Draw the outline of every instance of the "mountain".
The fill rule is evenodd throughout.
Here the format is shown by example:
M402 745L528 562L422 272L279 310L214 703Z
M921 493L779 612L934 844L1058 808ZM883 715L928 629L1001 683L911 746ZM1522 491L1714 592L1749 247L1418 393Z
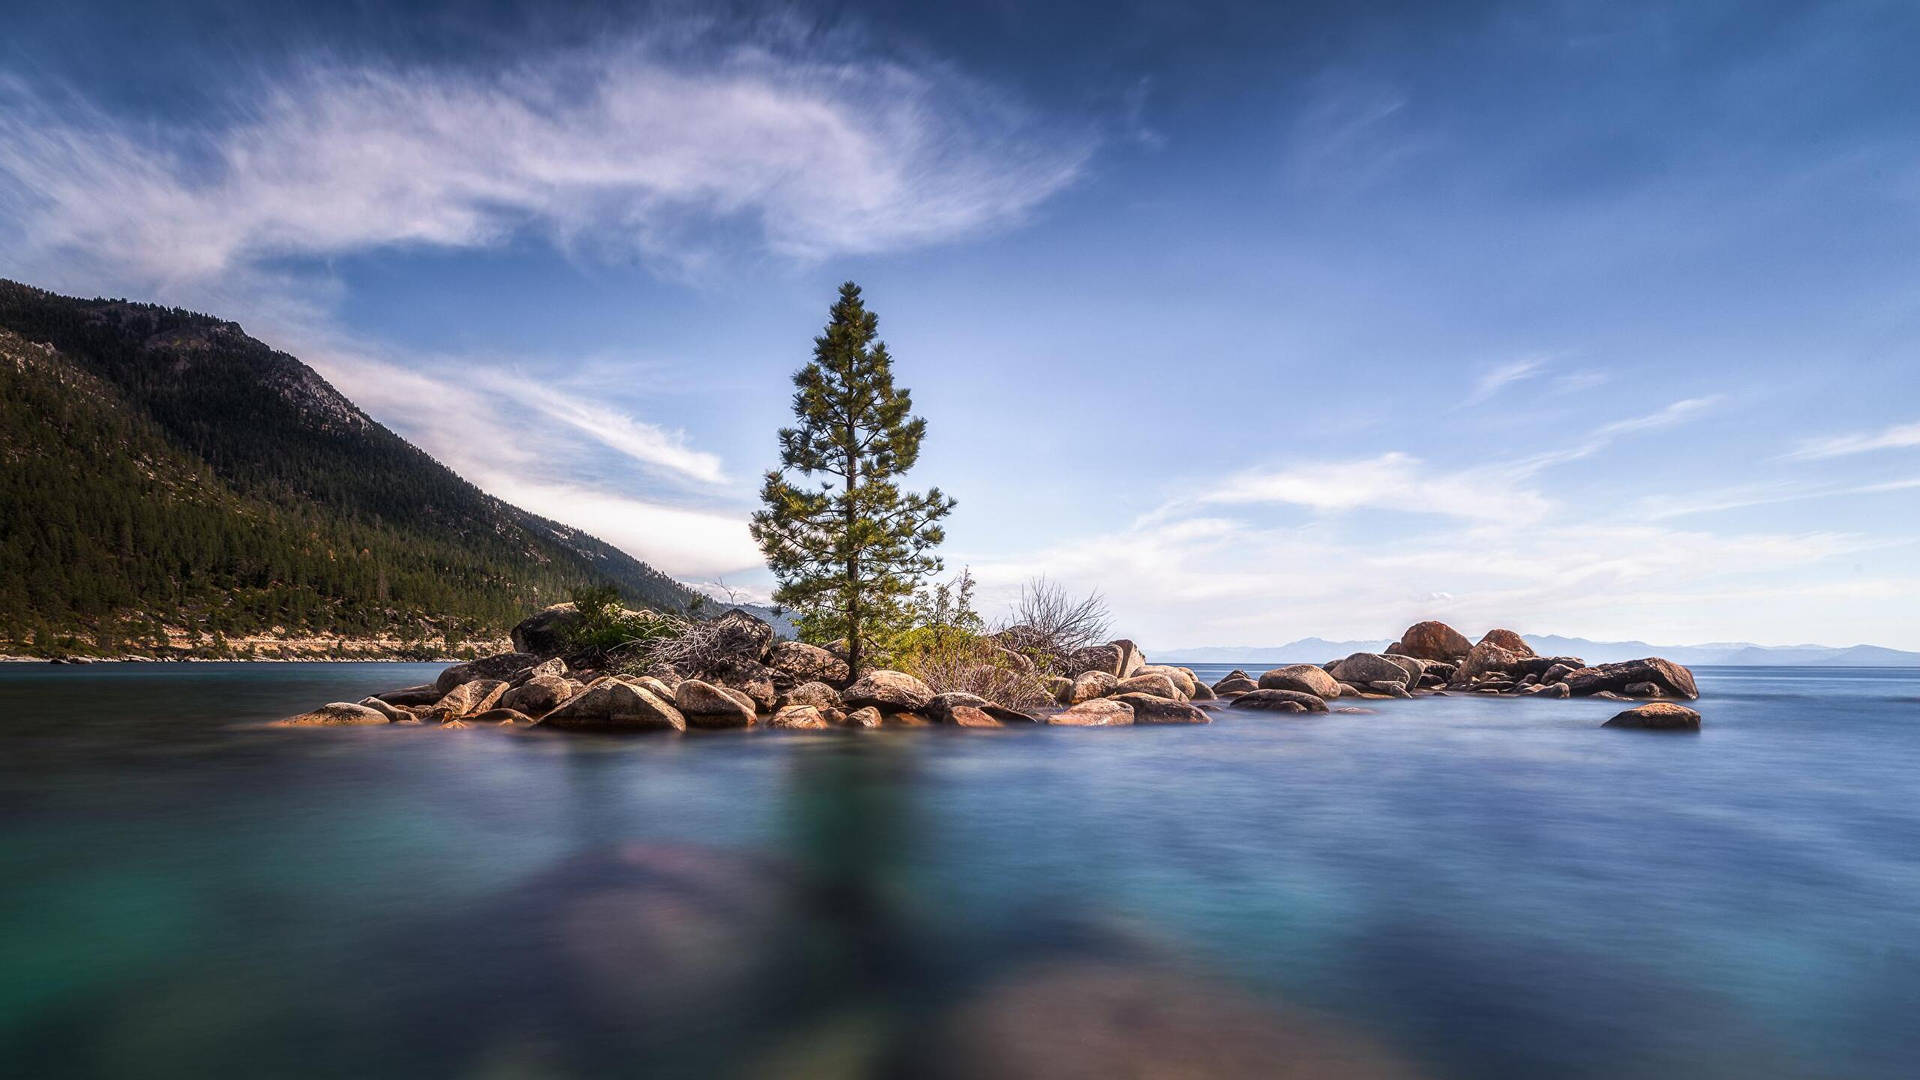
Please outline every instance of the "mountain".
M1920 653L1867 645L1844 648L1814 645L1762 646L1740 641L1686 646L1648 644L1640 641L1602 642L1552 635L1523 635L1524 639L1542 656L1577 656L1593 664L1659 656L1690 666L1920 666ZM1379 651L1392 643L1386 640L1333 642L1314 637L1282 645L1211 647L1150 651L1150 655L1167 657L1176 662L1248 665L1296 663L1317 663L1359 651Z
M74 299L0 280L0 528L0 651L144 652L196 644L215 651L226 638L394 639L425 651L443 651L464 639L498 639L516 619L584 584L614 584L630 604L683 611L697 595L680 583L602 541L489 496L363 413L310 368L246 335L237 324L186 311L123 301Z

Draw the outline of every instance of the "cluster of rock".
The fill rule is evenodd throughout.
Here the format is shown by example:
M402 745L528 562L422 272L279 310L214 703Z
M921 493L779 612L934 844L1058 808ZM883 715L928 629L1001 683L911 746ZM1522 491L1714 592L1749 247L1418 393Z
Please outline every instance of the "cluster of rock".
M1688 669L1660 658L1590 666L1575 657L1540 657L1511 630L1493 630L1474 643L1441 622L1417 623L1384 653L1359 653L1322 665L1294 664L1253 675L1237 670L1209 686L1188 667L1151 664L1135 643L1122 639L1072 652L1064 674L1046 678L1056 708L1028 711L958 692L937 693L913 674L879 668L854 677L843 657L832 650L794 641L777 641L770 625L738 609L722 616L707 639L720 643L697 660L658 664L640 673L577 671L564 654L575 611L558 604L524 620L513 632L514 651L450 666L433 683L381 693L356 703L336 702L285 722L298 725L416 724L542 726L561 730L632 731L745 728L808 729L932 726L991 728L1039 724L1086 727L1209 723L1212 703L1268 712L1328 712L1328 702L1344 698L1399 698L1456 692L1496 695L1654 700L1609 721L1614 726L1698 728L1698 714L1671 701L1699 696Z
M1698 728L1699 713L1673 703L1673 699L1697 699L1698 689L1691 672L1683 666L1658 657L1590 666L1578 657L1540 657L1515 631L1495 628L1475 643L1442 622L1416 623L1383 653L1357 653L1322 665L1300 664L1274 668L1256 678L1238 669L1211 686L1214 693L1237 707L1290 712L1326 711L1326 702L1343 698L1402 698L1428 694L1471 693L1494 696L1591 697L1614 700L1652 700L1656 703L1625 712L1607 722L1613 727Z

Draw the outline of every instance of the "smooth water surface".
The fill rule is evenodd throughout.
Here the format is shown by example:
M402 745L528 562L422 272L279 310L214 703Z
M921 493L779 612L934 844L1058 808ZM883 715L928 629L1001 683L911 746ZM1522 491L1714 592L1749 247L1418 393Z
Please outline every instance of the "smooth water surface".
M15 1076L263 1076L924 1075L933 1064L969 1071L949 1049L1033 1036L1102 981L1140 972L1160 994L1206 1016L1269 1008L1280 1028L1425 1076L1912 1077L1920 1059L1920 671L1703 668L1703 733L1678 735L1600 729L1618 703L1453 697L1362 703L1372 712L1301 717L1219 711L1209 727L1094 730L721 733L621 738L432 728L272 729L261 721L432 677L433 665L0 665L0 1074Z

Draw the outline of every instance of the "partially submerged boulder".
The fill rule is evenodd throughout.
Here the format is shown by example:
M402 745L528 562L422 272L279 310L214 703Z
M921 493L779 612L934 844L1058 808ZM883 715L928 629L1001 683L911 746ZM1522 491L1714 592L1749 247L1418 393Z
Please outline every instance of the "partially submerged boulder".
M1158 673L1141 673L1120 681L1114 687L1113 694L1143 693L1174 701L1183 701L1186 697L1168 676Z
M885 669L876 669L867 672L840 694L846 705L858 708L871 706L887 710L918 710L926 708L933 699L933 692L922 680L903 672Z
M1236 669L1211 686L1215 694L1221 697L1249 692L1259 688L1259 684L1245 672Z
M1693 675L1685 666L1657 657L1580 668L1563 677L1573 696L1597 696L1603 693L1622 694L1629 685L1646 682L1659 686L1666 695L1687 700L1697 699L1699 694Z
M1336 681L1363 686L1376 681L1393 681L1405 685L1410 677L1405 669L1383 654L1362 652L1353 654L1329 666L1328 671Z
M1047 718L1047 723L1056 726L1131 726L1134 722L1134 710L1128 703L1108 698L1102 698L1084 702Z
M1133 713L1133 723L1137 725L1176 724L1207 724L1212 720L1205 711L1188 703L1146 693L1129 692L1116 695L1108 700L1129 706Z
M847 713L843 721L843 725L850 728L878 728L882 726L884 718L880 710L872 705L867 705Z
M715 729L746 727L755 723L756 711L750 699L740 692L717 687L700 680L688 679L676 688L673 703L692 727Z
M387 714L367 706L344 702L332 702L312 711L278 721L280 726L350 726L383 725L392 722Z
M822 709L836 709L842 706L842 698L838 691L826 683L814 681L799 684L783 696L780 701L782 707L798 705L809 705Z
M374 696L390 705L403 706L418 706L435 704L445 693L433 684L424 684L385 692Z
M1483 640L1475 645L1455 673L1453 681L1455 685L1466 685L1491 675L1507 675L1518 676L1532 652L1522 654L1509 649L1497 643Z
M791 704L781 708L774 713L768 724L769 728L795 730L824 730L832 726L826 713L821 709L811 704Z
M1271 711L1328 712L1326 700L1316 694L1290 690L1274 689L1260 689L1234 698L1231 708Z
M1698 731L1701 725L1701 715L1693 709L1671 702L1662 701L1645 704L1617 714L1604 723L1605 727L1635 728L1658 730L1683 730Z
M1200 684L1191 670L1186 668L1164 665L1143 665L1131 678L1137 678L1141 675L1152 674L1162 675L1169 679L1185 698L1192 698Z
M542 725L564 730L615 731L685 731L686 718L678 709L638 686L612 678L597 681L542 719Z
M1323 668L1308 664L1297 664L1280 667L1267 671L1261 676L1255 689L1285 690L1316 695L1327 701L1339 697L1341 692L1337 680Z
M416 719L411 712L406 711L375 696L370 696L356 703L360 706L372 709L381 713L391 722L405 723Z

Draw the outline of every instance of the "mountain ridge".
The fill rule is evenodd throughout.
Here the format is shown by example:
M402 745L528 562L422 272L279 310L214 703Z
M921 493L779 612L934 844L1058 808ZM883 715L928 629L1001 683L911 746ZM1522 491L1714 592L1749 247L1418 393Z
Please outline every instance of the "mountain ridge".
M490 496L372 418L304 363L246 335L237 323L176 308L109 299L83 300L0 279L0 490L10 511L0 523L0 652L219 652L224 637L387 639L398 633L425 651L447 651L463 640L496 641L522 615L586 584L613 584L631 604L676 611L707 602L687 586L591 535Z

